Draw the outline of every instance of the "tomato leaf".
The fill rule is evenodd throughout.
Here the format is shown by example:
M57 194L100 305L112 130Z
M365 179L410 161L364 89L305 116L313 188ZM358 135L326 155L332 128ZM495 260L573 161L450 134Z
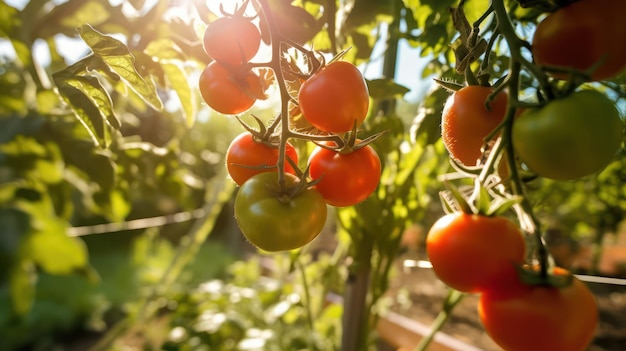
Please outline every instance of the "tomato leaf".
M30 310L33 304L35 296L35 285L37 277L36 274L35 267L32 261L24 260L14 265L9 272L9 283L10 294L12 301L13 312L19 316L24 315Z
M163 107L162 103L157 93L156 88L151 79L145 78L139 74L135 66L135 59L126 46L120 41L110 36L104 35L89 25L83 25L78 30L81 37L91 49L95 56L99 58L125 81L144 101L157 110L161 110Z
M410 91L410 89L406 87L396 83L390 79L374 79L366 81L368 88L370 96L374 99L381 99L379 100L389 99L402 96Z
M55 79L59 92L65 101L69 104L79 121L85 128L96 145L107 147L111 144L111 140L109 132L101 115L99 108L83 92L59 78Z
M166 78L170 87L174 90L178 97L182 108L182 113L185 118L187 126L190 127L195 123L196 111L193 92L189 84L189 80L180 64L170 61L161 65L165 73Z

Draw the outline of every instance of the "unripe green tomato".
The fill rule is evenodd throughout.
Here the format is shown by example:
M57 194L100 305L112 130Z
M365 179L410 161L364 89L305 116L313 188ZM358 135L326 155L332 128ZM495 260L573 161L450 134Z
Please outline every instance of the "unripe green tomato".
M327 214L327 208L325 200L316 189L311 187L293 196L286 195L282 192L278 182L278 174L274 172L264 172L253 176L240 187L236 196L234 207L236 221L241 231L248 240L260 249L271 252L291 250L300 248L316 238L320 233L325 225ZM292 188L300 181L297 177L288 173L284 173L287 188Z
M602 93L590 90L582 90L562 98L554 100L539 108L525 110L514 121L512 133L512 141L517 157L532 171L542 177L560 180L574 180L598 172L611 162L619 149L624 135L624 126L614 102Z

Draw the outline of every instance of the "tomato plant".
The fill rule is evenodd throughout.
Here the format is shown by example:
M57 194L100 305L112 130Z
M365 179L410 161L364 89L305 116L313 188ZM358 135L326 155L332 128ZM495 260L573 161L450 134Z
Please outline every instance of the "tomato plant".
M437 220L428 233L426 240L426 249L434 271L441 281L453 288L463 292L479 292L496 285L501 277L515 272L516 266L524 263L525 243L521 232L517 225L508 219L500 216L489 217L481 215L455 212L446 215Z
M279 185L277 174L272 172L263 172L252 177L240 187L235 199L234 209L237 223L244 236L254 245L263 250L273 252L296 249L305 245L317 237L325 225L327 213L326 203L324 199L316 189L311 187L305 189L295 195L286 194ZM291 188L296 187L300 181L296 176L286 173L285 175L286 187Z
M357 149L346 152L339 152L318 146L309 157L310 175L314 180L320 180L315 186L329 205L340 207L349 206L363 201L374 192L380 180L381 166L380 160L375 150L369 144Z
M520 160L527 165L530 170L541 176L554 179L569 180L579 178L601 170L614 158L622 142L624 125L614 103L605 95L596 91L582 90L565 97L548 102L544 107L526 110L515 119L512 132L514 149Z
M238 66L242 65L254 57L260 48L261 38L260 32L254 23L249 19L239 16L221 17L210 23L205 30L203 40L203 47L208 56L225 65Z
M504 290L498 290L486 291L481 295L478 306L479 315L485 329L494 341L507 351L525 351L529 350L544 351L581 351L586 350L594 335L598 324L598 313L595 300L588 287L575 277L571 277L571 282L565 286L559 287L545 284L533 285L527 285L518 279L510 280ZM560 268L555 268L551 274L564 277L568 272Z
M277 172L276 168L279 152L277 145L271 145L255 140L254 136L248 132L244 132L233 139L226 152L226 165L229 175L238 185L242 185L246 180L259 173L264 172ZM286 156L296 164L298 161L298 156L294 146L287 142L286 147ZM290 163L285 161L285 171L295 175L296 173Z
M550 14L538 24L532 40L532 53L537 64L547 66L584 71L595 68L591 76L591 80L603 80L617 75L626 68L626 51L620 43L626 42L626 25L623 20L623 15L626 11L626 2L619 0L579 0ZM566 79L571 75L563 72L554 72L553 76Z
M369 106L369 98L367 85L361 73L355 65L345 61L335 61L321 68L303 83L298 94L299 105L304 118L315 127L322 131L340 133L352 130L355 125L359 126L366 117Z
M260 77L250 70L241 75L230 70L225 66L218 62L214 61L207 65L199 77L199 88L204 101L213 109L221 113L228 114L239 114L249 109L255 102L259 94L262 94L262 85Z
M493 89L489 87L474 85L469 85L457 91L449 97L443 109L441 125L443 142L449 152L451 157L466 166L475 166L482 155L481 149L486 142L484 139L501 123L504 117L507 105L508 95L503 92L496 95L493 100L489 102L488 108L485 104Z

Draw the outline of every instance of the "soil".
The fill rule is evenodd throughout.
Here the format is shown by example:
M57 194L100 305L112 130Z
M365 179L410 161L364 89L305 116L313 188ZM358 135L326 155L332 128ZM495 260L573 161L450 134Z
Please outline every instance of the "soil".
M415 260L415 254L405 254L397 261L397 274L393 279L387 296L393 297L392 311L414 319L429 326L439 312L447 292L445 285L438 280L431 269L423 268L406 268L403 263L407 260ZM596 296L600 315L600 325L593 343L587 351L626 351L626 286L590 283L589 286ZM501 350L486 334L479 320L476 309L478 295L468 295L457 305L451 317L443 328L443 332L477 348L487 351L497 351Z

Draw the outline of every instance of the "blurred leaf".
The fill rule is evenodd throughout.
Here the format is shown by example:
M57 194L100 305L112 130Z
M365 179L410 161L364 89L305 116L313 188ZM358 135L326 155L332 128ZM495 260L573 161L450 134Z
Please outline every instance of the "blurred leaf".
M55 7L48 15L52 19L58 16L62 20L58 21L65 27L74 29L86 23L93 25L97 25L104 22L109 19L110 15L108 8L105 4L100 1L71 0ZM49 19L43 18L44 22Z
M107 91L102 86L100 82L97 78L88 76L75 76L65 80L65 83L81 91L97 108L102 119L109 125L115 129L121 128L121 124L114 111L111 99Z
M3 231L0 231L0 261L4 264L1 266L6 266L7 262L5 260L15 255L23 237L29 229L29 216L24 212L14 208L0 209L0 227Z
M156 58L160 60L184 60L185 56L178 45L174 41L169 38L160 38L150 42L144 51L148 55L152 57Z
M445 89L439 88L435 88L422 102L418 108L418 112L414 120L411 128L412 132L411 139L417 141L424 137L426 144L434 144L441 136L441 115L445 102L450 94Z
M69 274L79 268L85 267L88 264L86 248L82 240L72 237L66 236L67 223L60 219L55 217L43 218L39 217L33 231L24 240L22 248L22 255L29 258L45 271L51 274Z
M172 62L162 63L162 67L164 71L170 87L174 90L178 97L182 108L182 113L188 127L193 126L196 116L196 106L194 96L195 96L189 84L189 79L182 67L179 64Z
M82 38L92 50L94 54L104 62L112 71L116 73L140 96L151 106L157 110L163 109L162 103L157 93L154 83L148 78L142 77L137 71L135 65L135 58L129 51L126 45L113 37L104 35L89 25L84 25L79 28L79 33Z
M5 3L3 0L0 4L0 35L3 37L7 37L12 34L15 28L21 24L18 15L18 10Z
M70 106L78 119L88 132L94 143L103 147L108 147L111 142L110 134L101 115L101 113L97 106L84 94L78 89L70 85L66 82L60 79L55 79L57 86L61 95Z
M400 97L409 92L411 90L406 87L401 85L390 79L375 79L371 80L368 80L367 83L369 94L373 99L378 99L382 100L395 98Z
M9 279L10 293L13 304L13 311L20 316L26 314L31 309L35 296L35 283L37 278L34 265L31 261L25 261L17 262L10 270L10 277Z

